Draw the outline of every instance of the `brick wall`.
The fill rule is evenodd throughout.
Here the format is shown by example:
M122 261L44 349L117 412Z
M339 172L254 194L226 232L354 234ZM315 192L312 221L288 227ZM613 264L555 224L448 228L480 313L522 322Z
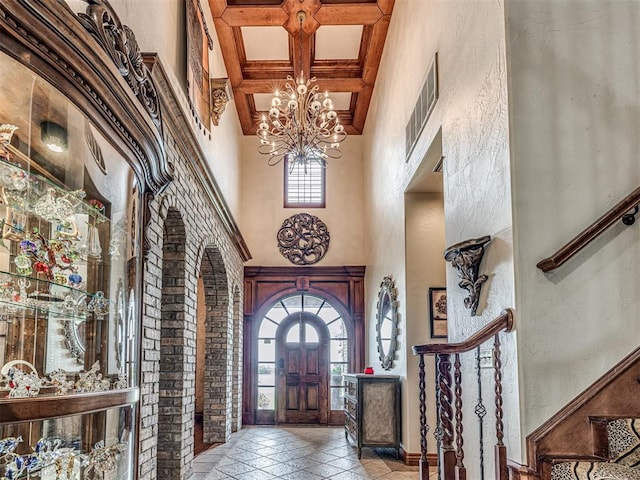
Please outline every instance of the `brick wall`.
M240 399L241 367L239 363L242 335L239 327L242 298L243 261L204 191L200 190L192 170L176 148L173 139L166 134L165 145L168 160L175 164L175 180L163 194L153 199L149 205L151 216L147 234L151 247L146 259L143 275L142 359L139 462L139 476L141 480L190 478L193 455L195 392L197 279L201 274L204 281L206 301L206 363L204 393L204 442L225 441L234 428L238 428L240 420L233 414Z

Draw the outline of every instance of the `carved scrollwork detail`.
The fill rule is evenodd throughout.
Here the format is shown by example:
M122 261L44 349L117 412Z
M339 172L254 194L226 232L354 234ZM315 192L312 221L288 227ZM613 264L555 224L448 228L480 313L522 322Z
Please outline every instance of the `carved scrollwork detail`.
M329 248L330 236L327 225L317 217L306 213L300 213L287 218L283 223L277 234L277 237L280 253L291 262L296 265L310 265L316 263L323 258Z
M212 105L211 114L211 120L214 126L218 126L222 115L226 108L227 104L232 98L231 90L229 87L229 80L226 78L222 78L218 79L211 79L210 83L211 85L211 101Z
M149 71L143 61L142 56L133 31L127 26L122 24L117 15L107 0L84 0L88 5L85 13L78 14L80 22L83 26L102 46L114 62L119 71L150 116L156 127L161 128L161 119L159 99L154 85L149 75Z
M444 256L446 261L450 262L457 270L460 281L458 285L469 292L469 296L464 299L464 303L466 307L471 309L471 316L476 315L480 294L481 286L489 278L485 275L479 275L479 268L484 252L484 246L491 241L491 236L485 236L480 238L468 240L454 245L445 250Z

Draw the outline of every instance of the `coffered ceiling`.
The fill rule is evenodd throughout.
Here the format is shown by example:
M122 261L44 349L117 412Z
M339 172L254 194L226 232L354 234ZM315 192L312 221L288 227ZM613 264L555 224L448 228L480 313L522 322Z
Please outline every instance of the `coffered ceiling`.
M213 18L244 134L255 134L261 112L267 111L274 91L282 88L288 75L298 78L302 67L306 78L316 77L320 90L329 92L342 123L349 134L360 134L363 130L395 0L208 0ZM301 42L298 11L304 11L306 16L302 26ZM300 62L300 45L302 53Z

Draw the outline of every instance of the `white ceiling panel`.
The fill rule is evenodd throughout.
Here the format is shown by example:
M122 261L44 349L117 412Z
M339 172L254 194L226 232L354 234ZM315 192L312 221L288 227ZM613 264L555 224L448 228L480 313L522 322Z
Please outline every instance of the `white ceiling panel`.
M255 106L257 111L268 111L271 106L271 101L273 97L273 94L267 94L257 93L253 95Z
M344 59L357 59L359 53L363 27L362 25L327 25L325 26L320 26L316 32L315 47L315 58L319 60Z
M330 91L329 96L333 102L335 110L349 110L351 98L352 93L348 92L337 92L331 93Z
M247 61L278 60L289 60L289 55L288 32L282 27L260 26L241 27L242 36Z

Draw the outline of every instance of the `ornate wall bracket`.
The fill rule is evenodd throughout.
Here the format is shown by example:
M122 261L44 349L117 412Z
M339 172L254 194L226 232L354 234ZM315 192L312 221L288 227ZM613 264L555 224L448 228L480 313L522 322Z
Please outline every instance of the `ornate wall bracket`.
M212 105L211 116L211 120L214 126L218 126L221 117L226 108L228 102L233 98L232 91L230 87L230 83L228 78L210 79L211 91L211 99Z
M458 285L469 292L469 296L464 299L465 307L470 308L472 317L476 315L480 294L481 286L489 278L485 275L479 275L479 268L484 252L484 246L491 241L491 236L485 236L480 238L467 240L451 246L445 250L444 255L445 260L449 262L457 269L460 280Z

